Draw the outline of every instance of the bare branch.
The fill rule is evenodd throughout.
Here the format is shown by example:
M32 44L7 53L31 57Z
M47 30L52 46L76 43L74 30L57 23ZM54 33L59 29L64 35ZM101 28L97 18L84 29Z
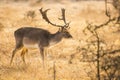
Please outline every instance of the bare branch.
M109 20L111 17L109 10L108 12L107 4L107 0L105 0L105 10L106 12L105 13L108 18L109 16Z
M117 18L116 17L111 19L109 17L109 20L104 23L103 23L99 25L95 25L95 30L96 30L102 27L107 25L112 22L116 20Z

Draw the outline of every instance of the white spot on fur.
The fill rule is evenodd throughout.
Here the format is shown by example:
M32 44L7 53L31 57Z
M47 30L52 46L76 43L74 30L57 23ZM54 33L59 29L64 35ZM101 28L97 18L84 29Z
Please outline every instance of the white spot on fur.
M34 49L39 48L38 45L39 44L25 44L23 45L27 48L31 48Z

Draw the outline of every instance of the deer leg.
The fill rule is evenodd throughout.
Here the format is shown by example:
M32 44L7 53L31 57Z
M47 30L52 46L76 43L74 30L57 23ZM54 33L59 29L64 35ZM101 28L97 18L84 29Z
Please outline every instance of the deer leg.
M45 68L48 68L48 59L47 61L48 53L48 48L44 48L44 56L45 62L44 60L45 64ZM47 73L49 72L47 71L46 71Z
M19 51L22 47L23 46L18 46L13 50L11 59L10 64L11 65L13 61L13 59L17 51Z
M21 57L24 63L25 64L26 64L25 59L25 53L29 52L28 51L28 49L27 48L23 48L22 52L21 53Z
M44 48L40 48L40 53L42 58L43 64L43 68L44 66Z

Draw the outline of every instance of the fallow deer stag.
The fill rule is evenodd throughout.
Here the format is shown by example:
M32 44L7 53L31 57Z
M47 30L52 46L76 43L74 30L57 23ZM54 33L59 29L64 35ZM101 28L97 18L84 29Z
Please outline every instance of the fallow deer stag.
M21 56L24 63L25 63L25 58L24 56L27 51L28 53L28 49L31 48L37 48L41 51L40 52L42 58L43 64L44 66L44 50L45 48L55 44L59 42L64 38L72 38L71 34L68 32L69 26L70 23L67 23L65 17L65 9L61 9L62 13L62 18L59 18L59 20L63 20L64 21L64 25L57 25L53 23L48 19L47 15L47 11L51 9L48 9L43 11L41 7L40 12L41 13L44 20L52 25L60 28L57 32L53 34L51 33L47 30L42 29L40 28L28 27L24 27L17 29L14 33L15 38L16 42L16 46L12 53L11 62L10 60L10 64L11 66L14 57L17 51L18 51L22 49Z

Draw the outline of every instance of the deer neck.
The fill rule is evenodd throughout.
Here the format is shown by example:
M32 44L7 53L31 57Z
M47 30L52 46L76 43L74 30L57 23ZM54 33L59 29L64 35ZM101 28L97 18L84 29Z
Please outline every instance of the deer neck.
M58 32L55 33L50 35L50 39L49 44L50 46L56 44L62 40L63 36L63 34L62 33L58 31Z

